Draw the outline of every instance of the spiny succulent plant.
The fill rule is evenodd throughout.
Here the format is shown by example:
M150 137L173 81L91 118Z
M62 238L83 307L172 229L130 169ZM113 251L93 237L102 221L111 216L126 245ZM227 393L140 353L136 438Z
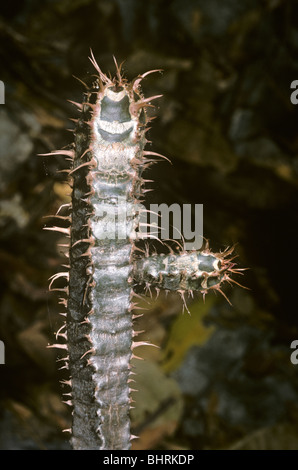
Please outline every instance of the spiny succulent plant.
M140 88L141 82L152 70L129 82L123 76L115 59L116 75L112 78L103 74L92 53L90 59L96 71L96 78L90 88L85 83L84 102L75 104L79 112L79 118L75 120L74 143L68 148L42 155L64 155L70 162L68 176L72 181L72 202L58 210L57 217L69 223L68 227L44 227L49 230L55 230L69 237L69 263L62 271L51 277L50 289L61 291L60 303L65 307L65 321L57 334L58 343L51 345L65 351L64 366L69 372L69 378L63 385L70 386L66 401L72 408L71 442L74 449L130 449L132 437L130 429L131 386L134 372L131 365L137 347L146 343L135 340L138 332L133 330L137 295L135 291L137 286L143 286L145 291L165 289L179 292L182 298L196 291L204 295L211 290L222 292L223 283L232 281L231 274L239 272L231 258L232 248L220 253L211 253L208 244L201 250L177 251L170 250L169 254L150 254L150 249L144 247L144 231L140 227L142 216L146 181L142 176L145 169L162 156L146 149L146 133L149 121L147 109L158 96L144 97ZM64 277L67 281L64 288L55 288L55 281Z

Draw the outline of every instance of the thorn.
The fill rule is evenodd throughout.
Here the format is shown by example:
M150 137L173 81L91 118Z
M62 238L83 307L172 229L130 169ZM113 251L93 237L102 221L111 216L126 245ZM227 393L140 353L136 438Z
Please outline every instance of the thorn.
M92 256L90 249L89 249L84 253L79 255L78 258L83 257L87 257L85 256L90 257Z
M38 156L51 156L62 155L67 156L72 158L70 159L74 159L75 153L74 155L74 150L57 150L52 152L43 154L38 154Z
M219 294L223 294L222 295L227 301L230 305L231 307L232 305L232 303L231 302L221 289L217 286L213 289L219 292L221 293Z
M244 286L228 276L227 275L224 279L225 281L233 283L237 285L242 288L246 289L247 290L251 290L251 289L245 286ZM241 274L243 273L239 273L237 274Z
M54 226L56 227L43 227L44 230L56 231L67 235L70 236L70 228L66 228L58 227Z
M163 97L162 93L161 95L155 95L147 98L143 98L141 101L141 103L149 103L153 100Z
M135 303L131 303L130 307L129 308L129 312L136 310L149 310L149 308L147 308L139 306Z
M65 207L71 208L72 204L70 203L64 203L66 204L62 204L59 208L56 213L57 216L62 208L63 209Z
M114 55L113 54L113 59L115 64L117 77L118 81L119 84L123 83L123 80L121 74L121 70L123 63L123 61L118 67L118 64Z
M66 385L70 386L71 388L72 384L72 381L70 380L60 380L60 383Z
M143 298L145 297L138 294L133 291L132 293L132 297L136 297L143 301L145 301L149 306L149 302L145 300L147 299Z
M66 288L52 288L48 290L51 292L55 292L53 291L61 292L65 292L68 296L68 287L64 287Z
M45 218L58 218L62 220L71 221L71 216L63 216L55 214L56 215L47 215L42 217Z
M80 358L80 360L84 358L86 355L90 353L93 354L95 353L95 349L93 348L92 348L91 349L85 352Z
M81 160L87 153L91 151L91 149L89 148L87 149L86 149L80 157Z
M129 379L128 378L127 383L136 382L134 379Z
M89 89L86 83L84 82L79 78L74 75L72 75L73 77L74 78L80 82L82 85L83 83L84 88L85 87L88 91Z
M69 175L71 175L78 170L84 167L89 166L91 168L95 168L97 167L97 163L96 163L95 159L88 161L81 164L69 172Z
M137 356L133 354L131 355L131 359L134 359L145 360L141 357Z
M190 314L190 312L187 305L184 294L185 294L185 291L181 290L177 290L177 291L180 295L182 300L183 300L183 311L185 307L185 309L186 309L189 314Z
M158 348L160 347L158 346L153 344L145 341L135 342L133 340L131 348L133 349L137 347L144 346L152 346Z
M56 338L57 340L59 336L60 337L66 340L67 340L67 333L61 333L57 334L56 332Z
M134 337L139 335L140 334L144 333L146 331L144 330L136 331L134 330L132 334L133 336Z
M68 348L67 349L67 344L60 344L56 343L58 344L47 345L47 348L55 348L67 350Z
M93 237L89 237L91 238L78 240L72 245L72 248L76 245L83 242L84 243L88 243L92 246L94 246L95 242L95 239Z
M143 316L143 314L137 314L139 315L134 314L133 316L132 314L132 320L134 320Z
M69 360L69 356L64 357L66 358L61 358L56 360L56 362L67 361Z
M141 81L147 76L152 73L158 72L162 72L164 70L160 69L155 69L145 72L144 74L140 75L134 79L133 84L133 89L135 92L137 91Z
M111 81L101 70L97 63L95 58L93 54L93 52L90 48L91 57L89 57L89 59L94 67L97 71L102 82L107 84L109 85L113 85L112 79Z
M173 163L166 157L158 153L150 151L145 151L144 150L143 155L150 155L157 156L161 157L161 158L166 160L171 164Z
M60 272L62 273L57 273L50 277L49 280L51 280L50 284L49 285L49 290L51 290L51 287L54 281L62 277L67 278L65 279L69 280L69 272Z
M75 102L71 100L67 100L67 101L75 106L80 110L82 111L83 107L83 105L81 103Z

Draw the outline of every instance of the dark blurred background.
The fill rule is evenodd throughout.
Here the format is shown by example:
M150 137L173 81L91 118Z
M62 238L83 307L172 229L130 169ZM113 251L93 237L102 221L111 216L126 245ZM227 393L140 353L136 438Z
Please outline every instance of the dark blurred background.
M140 436L133 448L147 449L298 449L298 366L291 362L291 343L298 338L297 279L298 107L291 103L291 81L298 79L298 3L292 0L46 0L17 0L0 4L0 79L5 83L5 104L0 105L0 257L1 261L0 338L5 344L5 365L0 365L0 449L69 449L67 435L61 430L70 426L70 411L61 401L62 386L56 351L45 347L55 341L55 333L61 324L57 297L48 293L48 278L60 270L61 263L68 263L57 246L62 237L42 229L51 222L43 217L55 213L61 204L68 202L70 191L60 170L66 168L63 158L38 157L37 153L45 153L72 143L70 117L76 117L75 108L67 100L81 101L83 88L73 76L87 80L94 71L88 59L91 47L102 71L114 73L113 55L122 63L124 74L130 79L150 69L162 68L164 73L150 75L143 83L144 95L163 94L156 105L156 118L149 133L152 149L172 159L153 166L147 177L154 180L148 202L204 204L204 234L214 252L236 243L237 264L250 269L234 278L250 290L228 285L223 288L232 306L222 296L210 294L204 303L200 297L189 303L190 315L182 312L180 296L161 294L156 302L150 300L138 329L146 329L143 338L161 346L141 353L147 360L140 361L135 408L132 413L132 430Z

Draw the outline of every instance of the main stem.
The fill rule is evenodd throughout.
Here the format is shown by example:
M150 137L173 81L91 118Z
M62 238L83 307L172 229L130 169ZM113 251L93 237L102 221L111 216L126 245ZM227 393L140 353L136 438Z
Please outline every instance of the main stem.
M72 443L74 449L86 449L125 450L131 447L129 411L130 407L130 362L134 345L132 340L133 330L131 308L132 253L134 249L134 234L138 224L137 209L142 183L141 177L144 141L144 132L138 122L138 116L132 115L128 93L122 86L117 87L112 84L99 92L95 103L90 103L93 94L88 95L81 108L82 115L77 124L75 146L74 166L72 171L73 183L69 289L67 332L73 410Z

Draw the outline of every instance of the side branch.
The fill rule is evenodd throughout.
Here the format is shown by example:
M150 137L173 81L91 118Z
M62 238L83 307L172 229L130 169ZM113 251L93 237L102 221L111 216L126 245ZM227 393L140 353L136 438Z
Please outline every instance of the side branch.
M135 261L133 273L133 278L136 283L165 290L191 292L196 291L200 292L204 295L211 290L216 290L221 292L221 286L223 282L228 281L236 283L230 276L233 273L240 273L241 269L237 269L229 256L232 250L221 253L212 254L208 249L204 251L182 252L177 254L163 255L152 255L145 258L140 258Z

